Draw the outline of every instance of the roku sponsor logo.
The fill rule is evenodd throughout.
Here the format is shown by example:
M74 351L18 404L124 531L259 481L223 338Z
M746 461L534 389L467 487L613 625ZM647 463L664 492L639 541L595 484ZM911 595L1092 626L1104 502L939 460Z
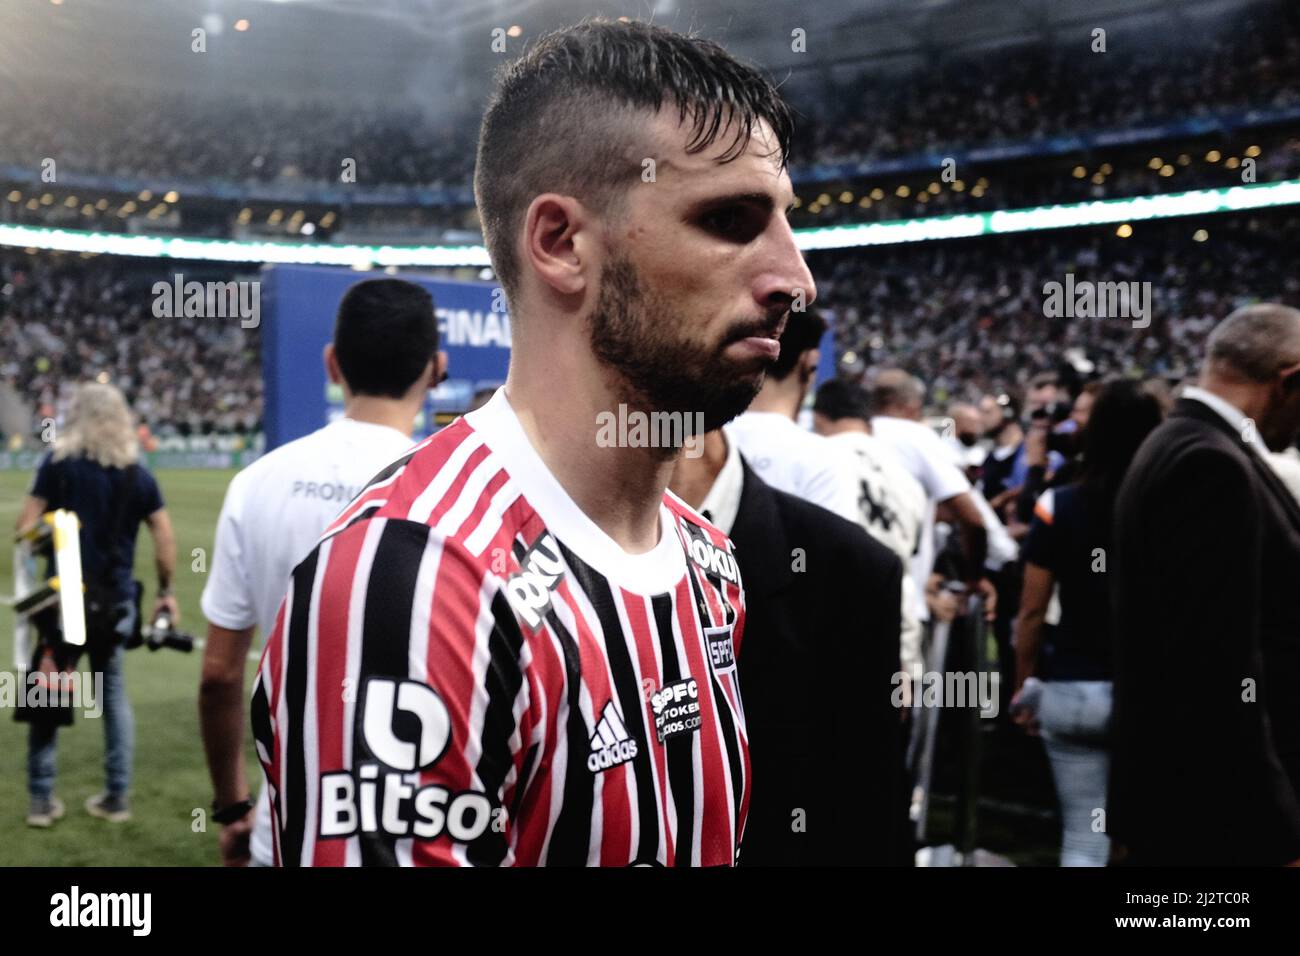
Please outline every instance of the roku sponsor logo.
M559 548L549 533L543 532L525 555L521 563L521 570L509 579L506 586L507 597L511 604L531 628L539 627L546 612L550 606L550 594L564 574L565 567L560 555Z

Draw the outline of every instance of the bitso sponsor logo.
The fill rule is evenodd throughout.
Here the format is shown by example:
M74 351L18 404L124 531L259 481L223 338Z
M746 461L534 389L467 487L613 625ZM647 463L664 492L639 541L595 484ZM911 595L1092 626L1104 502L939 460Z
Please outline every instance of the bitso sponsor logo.
M451 719L445 704L433 689L416 681L371 678L366 681L360 706L365 756L353 770L322 774L320 781L319 835L323 838L345 838L355 834L382 832L393 836L432 840L444 834L456 842L469 842L484 834L491 822L493 802L486 794L474 791L453 792L437 784L419 787L411 781L413 773L433 767L446 751L451 741Z
M694 678L687 678L666 685L654 693L651 698L657 737L661 744L674 737L697 731L701 725L700 703L697 683Z
M548 532L543 532L526 553L521 563L521 570L508 580L506 588L507 598L520 616L533 628L539 627L545 614L550 607L550 595L564 574L565 567L557 544Z
M612 699L606 705L590 739L591 751L587 761L588 768L595 774L627 762L635 758L638 753L637 743L627 731L620 714Z

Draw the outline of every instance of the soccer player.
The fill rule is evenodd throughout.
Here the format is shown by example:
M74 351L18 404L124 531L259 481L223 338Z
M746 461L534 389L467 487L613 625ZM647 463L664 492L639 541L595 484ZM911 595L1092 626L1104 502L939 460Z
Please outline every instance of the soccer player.
M743 629L745 600L728 538L666 490L686 432L700 436L743 411L775 358L790 303L816 294L786 217L794 198L786 167L791 115L771 83L714 44L644 24L594 21L550 34L505 70L482 123L474 188L491 260L510 304L513 349L506 385L483 407L458 420L389 468L345 511L296 570L262 662L252 704L255 734L272 793L279 863L286 865L731 865L740 849L751 785L743 711L734 664ZM676 447L646 439L644 427L607 442L602 422L621 411L623 420L678 421Z
M219 843L224 864L273 866L269 802L264 787L254 814L243 762L244 672L255 628L268 635L294 566L309 553L328 524L377 472L412 447L412 431L428 390L442 378L446 359L439 351L433 299L423 287L399 279L374 279L352 285L339 304L332 343L325 348L324 361L330 381L342 386L345 399L343 417L263 456L232 479L218 521L213 566L201 600L209 624L200 689L200 717L207 758L215 790L214 817L223 827Z

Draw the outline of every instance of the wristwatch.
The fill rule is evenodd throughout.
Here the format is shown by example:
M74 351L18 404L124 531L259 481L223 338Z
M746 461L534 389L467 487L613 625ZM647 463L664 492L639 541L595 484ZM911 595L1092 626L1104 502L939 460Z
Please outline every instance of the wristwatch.
M212 819L216 822L223 825L238 821L248 814L253 808L253 802L246 798L220 808L214 799Z

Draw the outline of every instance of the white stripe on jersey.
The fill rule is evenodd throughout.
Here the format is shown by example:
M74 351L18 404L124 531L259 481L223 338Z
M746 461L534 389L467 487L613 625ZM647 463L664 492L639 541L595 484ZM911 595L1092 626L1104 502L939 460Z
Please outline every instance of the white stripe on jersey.
M601 839L603 831L603 792L605 773L595 773L593 784L592 818L589 832L587 866L600 866ZM582 639L571 606L556 593L552 605L557 617L572 639L581 662ZM588 680L581 680L579 687L579 700L585 728L594 728L601 716L596 702L592 700ZM585 769L587 753L576 755L576 763ZM570 593L580 590L575 579L569 576ZM567 724L556 729L567 742ZM586 622L594 629L598 626L592 618Z
M692 780L693 794L692 805L693 819L687 823L691 828L691 866L700 866L701 841L704 801L703 788L702 735L698 730L689 734L692 750ZM700 675L691 673L691 665L680 628L675 599L671 615L672 640L678 657L679 668L683 678L690 677L696 681L702 710L703 699L706 693L712 694L712 688L708 685L709 675ZM694 601L692 593L691 602L693 607ZM692 617L698 616L692 611ZM707 647L704 652L707 656ZM725 751L723 758L725 764Z
M442 556L443 540L431 534L422 553L414 587L412 612L409 631L408 658L408 679L428 685L428 651L430 618L433 605L435 583ZM413 866L413 836L396 839L394 846L396 859L400 866ZM420 775L417 771L404 775L403 780L418 789L420 785Z
M605 675L610 691L611 701L617 701L618 696L609 653L607 649L613 641L626 642L625 635L631 633L626 620L621 613L621 596L615 598L615 606L620 612L620 621L624 629L618 635L608 635L604 633L601 619L592 605L586 592L576 581L572 581L570 592L584 620L588 621L602 652ZM628 803L631 826L629 852L635 854L639 845L640 834L639 823L639 804L634 773L624 772L624 784L628 794ZM637 676L638 694L641 694L640 668L634 643L628 643L627 652L631 660L634 672ZM637 741L639 749L645 747L657 788L657 777L654 770L654 754L649 751L651 741ZM615 732L621 732L624 739L630 736L624 724L620 723ZM619 703L609 711L612 720L618 720ZM613 582L605 581L613 594L617 594L618 588ZM602 798L605 774L601 772L599 794Z
M317 657L319 645L318 625L319 605L324 576L328 565L331 541L321 547L316 567L308 613L306 683L303 708L305 716L318 714L318 687ZM301 865L308 868L313 862L319 809L317 788L308 786L305 795L305 837L302 844ZM304 780L309 781L319 779L319 761L318 720L306 718L303 722Z
M561 684L555 720L555 745L552 762L551 781L551 792L549 797L546 835L541 848L539 859L543 864L547 860L554 829L563 805L564 787L568 770L568 759L567 722L569 718L569 681L562 644L558 636L548 623L543 627L551 649L556 656L556 666L561 677ZM577 758L584 762L586 754L581 754Z
M654 810L657 826L664 820L664 811L661 803L662 783L659 775L652 742L649 737L654 731L645 711L646 691L646 677L643 673L640 657L634 641L629 641L629 655L636 680L643 724L646 728L647 741L637 743L646 747L656 804ZM634 776L629 772L626 777L631 825L630 852L635 853L640 844L640 814L639 797ZM621 632L618 639L634 633L630 623L621 590L614 582L610 582L615 612L618 618ZM667 847L664 840L659 840L656 859L660 864L667 865ZM652 678L650 685L656 683ZM652 685L651 692L656 689Z
M464 484L456 500L440 519L436 527L438 532L450 537L458 535L462 526L476 507L488 483L498 474L502 473L501 463L495 455L488 455L475 467Z
M520 497L521 490L514 480L509 478L493 496L478 525L464 540L465 547L476 557L480 557L485 549L500 529L505 511Z
M291 657L291 642L288 637L296 589L296 580L291 577L283 605L284 621L283 625L284 639L280 642L281 660L281 676L279 684L275 689L279 699L275 710L273 731L278 750L277 758L282 789L288 772L288 749L290 742L290 725L287 693L284 687ZM276 858L282 866L287 864L279 854L281 850L278 826L272 826L276 839ZM280 827L289 825L282 817L279 822ZM293 741L293 746L300 746L302 741ZM286 805L279 808L287 814L288 809ZM268 656L268 679L270 662ZM282 797L282 791L275 796ZM271 684L268 680L268 692ZM310 719L308 714L304 721Z
M486 676L491 659L490 642L495 624L492 604L497 588L497 578L485 574L478 595L474 642L471 654L471 697L467 725L467 738L462 749L464 759L471 775L471 788L480 791L485 789L478 772L478 764L482 754L482 740L486 710L489 700L486 684ZM453 849L453 855L460 866L469 866L466 843L458 843ZM514 861L507 859L501 865L509 865Z
M472 433L459 442L430 482L413 501L406 515L409 520L427 524L428 519L453 482L459 475L466 461L471 454L483 445L484 438L476 433Z
M353 735L351 728L356 726L356 702L362 692L359 686L361 651L363 637L368 584L378 544L387 523L387 519L372 519L368 522L354 571L349 598L347 644L345 672L350 692L343 700L342 756L344 766L353 767ZM347 866L359 866L361 862L360 844L358 834L347 838L345 845L345 861Z

